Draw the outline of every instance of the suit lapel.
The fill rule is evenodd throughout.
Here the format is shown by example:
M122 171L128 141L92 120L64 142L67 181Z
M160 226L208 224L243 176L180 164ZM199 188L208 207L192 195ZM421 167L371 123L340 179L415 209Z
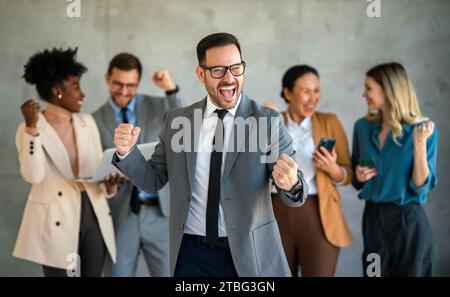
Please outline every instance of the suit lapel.
M136 103L136 117L138 126L141 128L140 138L141 142L147 142L145 138L147 134L146 133L146 129L147 125L146 124L149 118L148 115L149 114L148 107L145 103L146 102L140 98L142 97L138 96L136 98L137 102ZM109 132L112 139L114 138L114 134L115 128L119 125L116 122L116 117L112 108L108 100L101 108L101 116L103 121Z
M233 124L231 136L230 136L233 141L233 147L228 146L227 150L230 150L230 152L227 152L226 155L224 167L221 179L223 181L225 177L229 174L234 164L236 159L240 152L245 150L245 145L249 139L249 132L254 124L253 120L248 128L249 129L245 129L245 136L244 141L237 139L236 126ZM250 100L246 96L246 95L242 93L241 101L236 112L235 119L239 117L244 120L248 118L252 113L251 104ZM236 146L239 144L239 147Z
M113 111L111 107L109 102L108 102L104 104L101 109L101 115L103 122L107 128L111 135L112 140L114 137L114 131L116 127L116 119Z
M77 150L78 156L78 164L79 172L78 174L80 178L90 177L93 173L91 169L96 164L92 164L92 159L91 157L95 156L95 152L89 150L95 146L91 145L82 145L88 143L94 141L92 138L88 137L91 134L84 120L77 114L73 114L72 119L73 117L74 134L75 132Z
M315 112L312 117L313 141L314 140L315 147L317 147L319 143L321 138L325 138L327 137L325 128L320 120L317 112ZM326 175L324 171L322 170L317 170L316 175L316 180L319 192L320 191L321 191L324 179Z
M318 117L317 112L315 112L312 117L312 123L313 135L314 143L316 147L319 143L321 138L325 138L326 136L326 132L320 121Z
M53 162L58 170L64 177L64 178L69 180L74 179L74 177L70 163L69 157L66 149L64 145L54 129L46 120L43 114L39 114L39 120L37 126L42 133L42 144L44 149L49 157Z
M147 123L150 119L150 112L148 104L147 105L143 99L142 101L140 96L137 96L136 99L137 100L136 105L136 113L137 125L141 128L140 139L140 143L144 143L148 142L146 138L147 138Z
M195 177L196 164L197 156L197 150L199 138L198 136L202 127L203 119L203 115L205 111L206 105L206 97L204 99L193 105L187 114L188 119L191 125L191 143L190 152L185 152L188 175L189 180L190 184L192 190L193 184ZM201 109L200 119L197 119L197 124L195 121L195 114ZM194 137L195 134L198 137Z

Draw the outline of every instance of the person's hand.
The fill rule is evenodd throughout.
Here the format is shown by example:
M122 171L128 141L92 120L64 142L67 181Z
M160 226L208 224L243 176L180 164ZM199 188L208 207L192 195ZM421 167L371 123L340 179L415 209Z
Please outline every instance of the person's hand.
M168 70L162 69L164 70L157 70L154 74L152 78L153 82L160 88L166 91L168 91L176 89L176 84L174 83Z
M104 181L107 193L109 195L113 193L117 184L123 181L123 177L120 174L116 173L112 173L114 174L110 174Z
M416 127L415 126L413 137L414 135L414 142L417 143L425 143L426 141L432 134L433 133L435 124L430 120L428 120L428 121Z
M117 127L115 128L114 139L114 143L116 147L116 151L117 151L119 155L125 155L134 147L137 142L139 135L140 131L140 127L135 127L131 124L126 124L122 123Z
M313 162L316 167L320 169L329 173L335 172L340 170L340 166L337 163L337 155L334 147L330 155L329 151L324 147L322 145L319 149L315 149L313 157Z
M365 167L357 165L355 170L356 178L359 182L363 183L369 180L378 174L376 168Z
M280 157L277 161L273 168L272 176L275 183L279 188L286 191L290 191L298 182L297 169L298 167L296 162L290 157L286 154L282 153Z
M28 128L35 128L39 118L40 107L38 102L33 98L31 98L21 105L21 111L24 117L27 129Z
M269 102L265 101L267 102L264 102L264 106L272 109L278 111L280 111L280 107L277 104Z

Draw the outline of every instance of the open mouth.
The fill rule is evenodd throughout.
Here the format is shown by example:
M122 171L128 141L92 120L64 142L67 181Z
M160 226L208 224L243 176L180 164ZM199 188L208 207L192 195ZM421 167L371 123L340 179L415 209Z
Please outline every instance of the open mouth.
M314 111L315 107L314 105L305 105L304 108L306 112L310 112Z
M234 86L219 87L219 92L224 98L224 99L228 100L233 98L236 92L236 86L232 85Z
M127 102L130 98L130 96L119 95L115 95L114 98L116 101L117 102Z

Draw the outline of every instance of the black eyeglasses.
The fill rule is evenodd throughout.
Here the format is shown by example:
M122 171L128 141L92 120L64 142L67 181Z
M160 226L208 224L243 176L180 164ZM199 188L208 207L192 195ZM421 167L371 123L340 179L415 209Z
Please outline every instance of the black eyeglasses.
M200 65L201 68L205 70L209 70L213 78L218 79L223 78L226 74L226 73L229 69L231 73L234 76L239 76L243 75L245 71L246 64L243 60L241 63L234 64L229 66L218 66L208 67L205 65Z
M112 84L113 89L116 90L121 90L122 88L126 88L130 91L133 91L137 89L138 85L139 84L125 84L117 81L113 81Z

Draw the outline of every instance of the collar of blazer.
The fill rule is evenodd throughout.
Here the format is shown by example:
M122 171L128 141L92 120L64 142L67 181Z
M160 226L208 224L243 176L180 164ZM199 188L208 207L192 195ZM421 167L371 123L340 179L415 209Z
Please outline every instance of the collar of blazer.
M42 141L42 145L49 158L51 159L59 171L65 179L70 180L75 178L71 167L69 157L66 149L62 141L53 128L46 120L43 114L40 113L37 125ZM89 154L88 146L82 144L93 140L88 138L86 132L88 132L83 129L87 128L87 124L79 114L72 114L73 124L76 141L78 155L79 173L81 177L83 173L82 170L85 157Z
M228 176L233 166L236 159L239 154L239 152L244 151L242 146L244 146L246 141L237 141L237 134L235 134L236 129L233 128L231 135L234 144L240 144L241 147L235 149L231 152L227 152L222 177L221 176L222 181ZM252 103L250 99L243 93L242 94L241 100L236 112L235 118L240 117L245 120L253 114ZM249 139L249 131L251 131L255 121L251 121L247 129L245 129L245 134L244 139Z
M114 112L108 101L101 107L101 117L104 123L111 135L111 138L114 138L114 132L117 125L116 124L116 120Z
M146 123L150 120L151 116L149 116L151 113L151 101L152 97L140 94L137 94L135 98L136 98L136 117L138 121L138 125L141 129L140 137L144 138L140 140L146 143L146 127L147 127ZM110 133L112 138L114 138L114 133L115 129L118 125L116 123L116 118L113 109L110 104L109 99L101 108L101 114L103 121L107 127Z
M242 117L244 120L254 113L253 112L251 100L243 93L242 94L241 100L237 109L235 117ZM206 108L206 102L207 98L205 97L204 99L195 103L188 107L186 113L188 118L191 123L192 135L194 135L194 129L201 129L201 126L195 128L194 117L194 111L200 109L202 116ZM223 180L230 172L237 157L242 149L239 148L227 153L224 166L223 173L221 179ZM193 183L193 178L195 175L195 170L197 154L194 149L192 153L186 153L186 158L188 170L188 175L191 187L192 189ZM246 145L242 142L237 142L236 138L237 136L236 134L232 133L231 137L234 137L234 143L241 143L242 145ZM248 131L252 128L249 125L249 129L245 129L245 136L248 140ZM198 143L194 143L193 148L197 147ZM253 125L253 122L250 124Z

